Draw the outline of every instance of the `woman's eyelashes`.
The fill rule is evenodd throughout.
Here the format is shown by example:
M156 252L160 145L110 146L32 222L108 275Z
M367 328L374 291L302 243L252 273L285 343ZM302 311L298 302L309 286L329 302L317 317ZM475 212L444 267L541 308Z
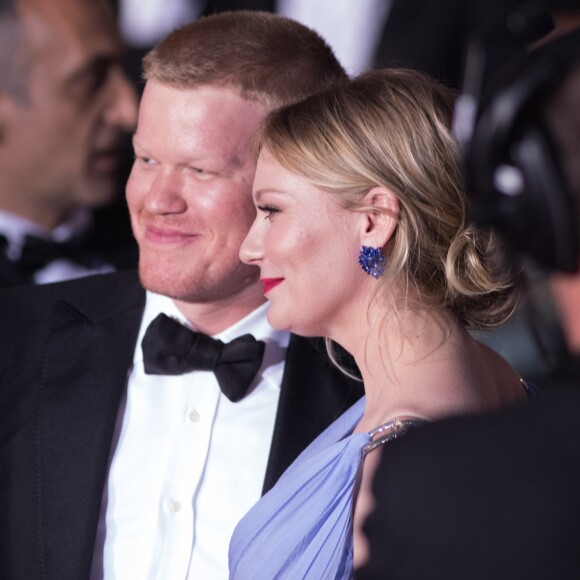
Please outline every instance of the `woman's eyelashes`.
M274 215L275 214L280 212L281 211L277 208L271 205L260 205L256 207L258 211L265 214L264 219L272 219Z

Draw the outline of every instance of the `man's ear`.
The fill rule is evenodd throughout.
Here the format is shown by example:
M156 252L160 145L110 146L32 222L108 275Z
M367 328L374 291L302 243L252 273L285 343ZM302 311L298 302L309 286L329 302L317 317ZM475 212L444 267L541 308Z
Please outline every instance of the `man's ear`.
M400 212L399 200L395 194L386 187L376 186L367 193L363 201L365 209L362 214L361 227L361 241L363 245L374 247L384 247L392 236L397 226Z

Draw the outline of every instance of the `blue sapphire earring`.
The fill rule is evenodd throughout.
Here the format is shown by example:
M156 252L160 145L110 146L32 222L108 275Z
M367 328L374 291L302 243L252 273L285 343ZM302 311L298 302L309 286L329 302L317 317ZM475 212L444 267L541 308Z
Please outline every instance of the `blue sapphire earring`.
M380 247L372 248L373 247L363 245L359 255L359 262L363 270L368 274L376 279L380 277L385 272L385 257Z

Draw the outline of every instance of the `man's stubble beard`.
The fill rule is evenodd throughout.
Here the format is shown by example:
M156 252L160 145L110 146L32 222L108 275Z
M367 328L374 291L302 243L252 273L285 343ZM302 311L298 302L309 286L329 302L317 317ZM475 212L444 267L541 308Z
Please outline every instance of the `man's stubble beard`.
M203 278L203 274L194 273L177 276L169 272L166 276L163 272L151 272L140 260L139 267L139 275L142 286L147 290L182 302L200 304L218 302L232 297L242 292L247 288L257 283L259 279L259 268L255 266L248 266L240 263L240 267L233 272L220 278L220 280L208 283Z

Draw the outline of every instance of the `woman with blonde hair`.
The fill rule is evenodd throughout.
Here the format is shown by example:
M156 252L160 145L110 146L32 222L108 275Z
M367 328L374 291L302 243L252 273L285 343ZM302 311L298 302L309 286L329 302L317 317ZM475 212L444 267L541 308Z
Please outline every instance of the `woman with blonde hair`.
M307 336L326 336L354 355L367 395L333 423L297 460L239 524L230 544L230 573L232 578L350 578L365 555L365 544L355 530L371 499L365 485L373 466L373 450L426 421L457 413L486 411L509 405L525 397L525 385L499 355L474 339L467 330L491 328L509 318L517 301L516 283L502 268L501 255L493 235L475 230L467 221L467 202L457 148L450 131L453 94L433 80L415 71L389 69L371 72L269 115L258 138L259 157L253 192L258 215L241 249L241 260L260 267L264 291L270 302L268 317L271 326Z

